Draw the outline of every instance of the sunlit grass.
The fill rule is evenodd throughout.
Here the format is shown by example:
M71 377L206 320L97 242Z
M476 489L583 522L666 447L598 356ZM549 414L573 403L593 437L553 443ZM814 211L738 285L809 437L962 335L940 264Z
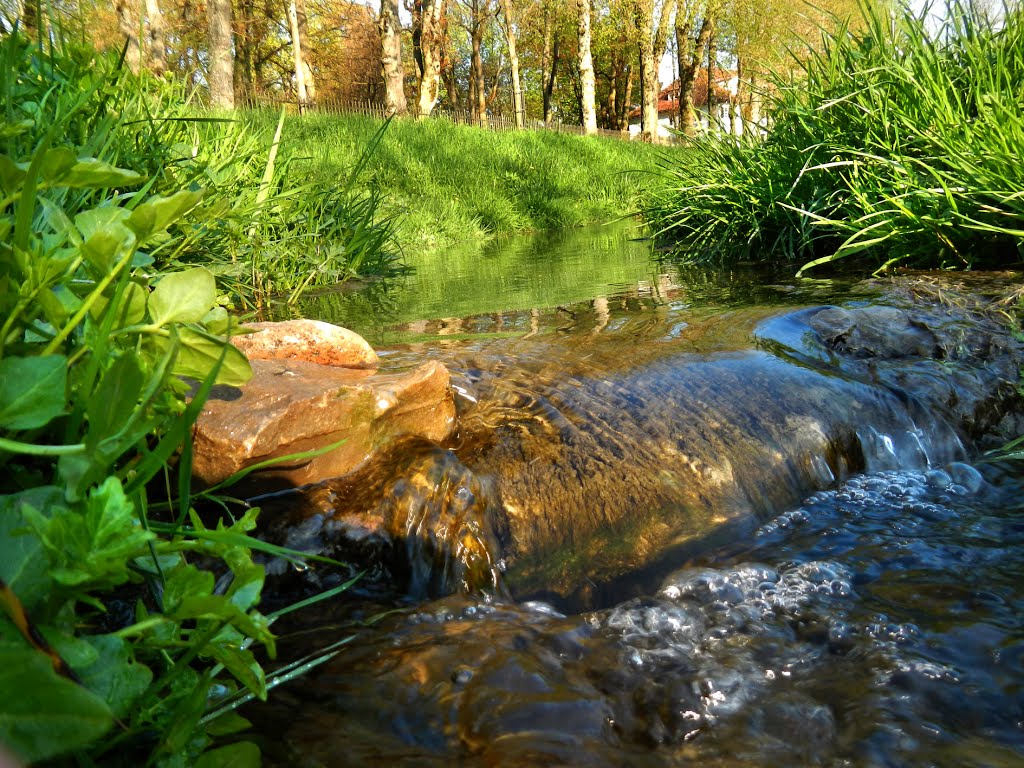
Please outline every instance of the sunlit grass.
M638 212L646 199L648 176L665 150L609 138L590 138L540 131L498 133L453 124L442 119L419 122L409 120L395 121L387 131L366 170L369 186L388 192L380 210L399 216L398 237L403 249L434 248L522 231L566 228L615 219ZM314 180L335 178L352 164L381 123L369 116L309 115L288 120L284 131L296 154L309 159L293 165ZM254 114L252 120L269 127L273 114Z
M1024 15L1020 8L1008 11L1002 26L992 26L959 1L952 0L939 29L930 30L923 18L903 9L891 17L882 9L864 7L865 29L856 33L843 29L828 37L820 53L812 54L800 79L779 86L771 112L774 120L766 138L714 138L695 143L685 163L667 163L663 169L666 188L648 208L648 216L663 238L676 242L688 259L724 263L747 257L773 261L802 260L806 269L854 256L872 268L898 264L935 267L962 267L1017 264L1021 259L1024 228Z

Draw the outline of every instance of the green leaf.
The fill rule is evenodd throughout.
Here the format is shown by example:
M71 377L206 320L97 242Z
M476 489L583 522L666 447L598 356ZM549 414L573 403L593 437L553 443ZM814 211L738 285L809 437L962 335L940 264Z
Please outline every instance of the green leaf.
M134 660L129 646L123 639L110 635L89 636L85 640L97 651L97 659L92 665L75 669L84 685L103 699L111 709L115 717L122 718L130 714L131 708L152 682L153 675L148 667Z
M102 699L79 685L55 673L48 658L38 652L26 649L0 648L0 690L8 693L0 698L0 742L12 749L25 761L33 762L63 754L89 745L109 730L113 723L112 713Z
M23 430L41 427L66 411L67 360L62 354L28 358L6 358L0 361L0 428L10 430Z
M80 251L83 257L96 269L99 274L104 276L108 274L116 263L128 252L134 249L136 245L136 239L134 233L121 223L113 222L104 228L96 230L80 247Z
M86 413L89 423L89 431L86 444L93 448L103 439L118 432L121 427L129 420L138 406L139 399L146 382L145 373L135 353L131 351L124 351L104 374L98 386L89 398Z
M31 533L22 513L25 506L40 509L52 508L62 502L63 494L59 488L52 486L41 486L13 495L0 496L0 576L16 594L27 611L31 611L49 596L53 582L40 540Z
M109 300L105 297L100 297L89 311L93 318L99 321L107 311L115 311L116 315L110 330L115 330L142 323L145 318L146 308L149 292L136 282L129 282L125 287L119 306L111 309Z
M252 727L252 723L236 712L230 711L213 719L206 727L207 733L212 736L222 736L234 734L248 729Z
M23 184L26 176L26 170L18 165L6 155L0 155L0 186L6 193L11 194Z
M76 163L77 159L76 153L69 148L60 147L48 149L45 153L40 164L40 187L52 186L61 181Z
M202 380L220 363L223 354L223 362L217 372L216 383L239 386L251 379L252 369L246 356L223 338L187 327L178 328L180 348L172 370L176 375ZM169 339L156 337L153 341L161 354L173 341Z
M51 574L56 583L81 590L107 588L124 583L131 575L128 565L131 559L144 554L146 543L155 536L139 525L133 505L124 494L119 479L109 476L101 486L90 491L83 510L56 506L48 518L33 507L24 505L23 514L42 542L51 562Z
M261 755L259 747L251 742L238 742L233 744L207 751L196 760L194 768L259 768L261 764Z
M139 206L132 212L128 225L136 234L140 243L144 241L155 233L162 231L181 217L201 201L204 193L200 191L183 190L169 197L155 196Z
M97 233L124 226L130 217L131 212L123 208L112 206L103 206L82 211L75 216L74 222L83 242L87 240Z
M164 589L163 606L165 614L172 614L176 612L180 604L189 596L207 596L211 594L215 583L213 574L208 571L203 571L190 564L182 564L168 574Z
M69 187L102 188L132 186L139 184L145 180L144 176L132 170L118 168L103 161L91 158L83 158L74 164L69 170L59 181L60 185Z
M210 644L209 649L213 657L220 663L244 686L261 700L266 700L266 683L263 669L249 650L228 642L215 642Z
M169 274L160 280L150 297L149 306L152 322L159 326L177 322L200 322L216 302L216 286L213 274L205 268L197 267L180 272Z

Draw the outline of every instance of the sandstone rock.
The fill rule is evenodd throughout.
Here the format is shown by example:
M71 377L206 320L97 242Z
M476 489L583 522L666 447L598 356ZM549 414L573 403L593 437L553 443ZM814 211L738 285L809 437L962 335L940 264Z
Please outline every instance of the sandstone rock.
M246 479L247 490L262 491L298 486L345 474L365 463L376 451L400 435L413 435L440 442L448 437L455 427L455 411L448 370L438 362L428 362L407 373L379 374L370 371L328 367L302 361L269 361L253 360L253 378L242 388L215 387L194 428L193 477L205 486L213 485L242 469L267 460L320 448L344 439L343 445L317 457L277 465L254 473Z
M258 332L232 337L232 343L251 360L298 360L338 367L357 369L372 369L378 366L379 361L375 352L361 336L345 328L314 320L300 319L280 322L247 323L242 326Z

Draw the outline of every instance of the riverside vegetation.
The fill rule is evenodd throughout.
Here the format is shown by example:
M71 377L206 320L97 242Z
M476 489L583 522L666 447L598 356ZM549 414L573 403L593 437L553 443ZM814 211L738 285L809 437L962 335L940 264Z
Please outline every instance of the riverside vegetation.
M768 135L712 136L695 142L682 159L663 163L664 187L648 207L647 216L662 238L674 242L687 260L723 265L740 259L804 261L801 271L847 258L873 269L901 265L936 269L1017 265L1024 254L1024 101L1024 10L1018 3L1009 5L1001 22L992 22L972 10L975 5L955 0L946 5L943 21L930 31L926 10L919 16L904 8L890 16L883 6L861 5L865 24L855 33L848 26L826 35L819 53L811 52L795 81L775 83Z
M214 745L214 740L245 726L232 709L293 673L288 667L266 675L254 652L260 646L273 656L272 616L258 611L264 575L252 552L293 557L251 537L257 510L207 526L194 512L189 487L190 429L213 383L242 384L250 374L248 362L229 342L233 322L225 303L248 303L269 287L301 287L306 273L284 274L271 246L303 251L334 279L373 259L386 265L389 225L375 219L374 200L347 184L327 190L291 184L278 176L281 168L237 122L190 116L173 84L127 80L116 60L59 41L43 49L12 33L0 41L0 96L5 115L0 139L0 588L0 688L9 693L0 704L0 742L28 762L143 765L253 765L259 750L246 741ZM308 220L333 206L338 215ZM312 210L302 196L317 197Z
M0 646L0 689L33 693L0 701L0 742L34 764L257 765L257 746L235 735L246 726L234 707L337 652L331 649L266 674L255 652L274 654L273 615L259 612L264 573L253 553L289 558L299 556L251 537L258 511L211 521L196 514L189 485L191 426L214 383L242 384L251 373L246 359L230 343L234 310L255 306L273 293L295 296L310 286L396 268L402 245L573 223L618 213L638 193L617 174L630 165L628 145L558 136L501 137L491 158L477 158L485 140L466 130L440 124L383 127L360 119L317 118L304 123L259 114L220 116L193 108L181 84L127 73L116 56L101 55L59 37L33 44L15 32L0 39L0 97L5 119L0 133ZM401 190L401 180L439 179L430 189L451 208ZM414 204L428 211L399 230L396 219ZM437 167L410 173L409 164L438 161ZM394 201L385 200L388 186L400 189ZM458 141L466 152L448 155Z

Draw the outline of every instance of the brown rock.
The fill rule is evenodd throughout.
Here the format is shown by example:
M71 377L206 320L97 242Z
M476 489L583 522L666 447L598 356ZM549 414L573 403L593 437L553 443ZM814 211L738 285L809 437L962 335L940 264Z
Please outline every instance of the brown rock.
M301 361L253 361L253 378L242 388L215 388L194 428L193 477L205 486L216 484L242 469L267 460L316 449L344 440L343 444L315 458L298 460L259 470L246 478L247 489L256 492L306 484L342 475L365 463L374 453L400 435L413 435L440 442L449 436L455 427L455 410L447 369L440 363L430 361L407 373L379 374L369 371L327 367Z
M242 326L258 332L232 337L232 343L251 360L298 360L344 368L361 369L372 369L378 367L379 359L375 352L363 338L351 330L316 320L299 319L280 322L246 323Z

